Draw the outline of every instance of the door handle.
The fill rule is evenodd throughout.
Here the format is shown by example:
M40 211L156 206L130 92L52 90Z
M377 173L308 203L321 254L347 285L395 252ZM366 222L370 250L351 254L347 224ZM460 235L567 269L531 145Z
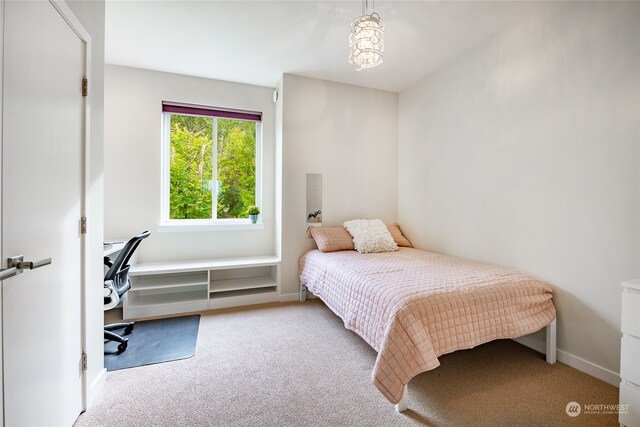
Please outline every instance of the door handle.
M8 269L12 268L16 268L16 274L21 274L23 269L27 269L31 270L35 269L51 264L52 260L51 258L47 258L37 261L23 261L24 257L21 255L13 257L7 259L7 265Z
M0 269L0 280L4 280L14 276L19 273L15 267L11 267L11 268L4 269Z

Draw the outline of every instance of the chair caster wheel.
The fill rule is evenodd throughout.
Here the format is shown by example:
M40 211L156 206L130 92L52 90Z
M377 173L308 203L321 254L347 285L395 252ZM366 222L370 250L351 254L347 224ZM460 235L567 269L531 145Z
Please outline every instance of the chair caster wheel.
M129 342L123 342L118 345L118 350L119 352L123 352L127 349L128 343Z
M129 334L133 331L134 327L134 324L129 324L124 330L124 335L128 335Z

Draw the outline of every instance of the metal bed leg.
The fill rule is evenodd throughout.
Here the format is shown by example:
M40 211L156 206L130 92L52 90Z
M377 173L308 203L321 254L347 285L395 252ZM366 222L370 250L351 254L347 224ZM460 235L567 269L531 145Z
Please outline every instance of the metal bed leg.
M300 287L300 300L301 302L306 301L306 295L307 289L306 285L301 284Z
M556 363L556 351L557 353L556 344L556 318L550 324L546 326L546 359L547 363L552 364Z
M404 385L403 394L401 399L395 406L396 411L400 413L408 409L408 390L407 385Z

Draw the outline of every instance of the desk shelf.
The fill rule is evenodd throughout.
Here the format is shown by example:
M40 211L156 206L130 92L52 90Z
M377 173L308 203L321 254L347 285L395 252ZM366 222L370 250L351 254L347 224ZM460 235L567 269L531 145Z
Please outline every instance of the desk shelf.
M208 284L208 275L206 271L202 272L196 272L180 274L152 275L135 277L135 289L145 290L174 288L189 287Z
M212 286L210 291L212 294L221 293L225 293L232 291L254 289L277 286L274 280L270 277L250 277L252 278L230 279L220 280L212 283Z
M270 302L279 300L280 260L273 256L204 260L132 265L130 272L132 286L124 305L123 315L125 319L186 312Z
M197 302L206 299L206 294L201 290L192 290L187 292L173 293L162 293L146 295L141 295L138 291L133 291L129 297L129 302L137 307L145 307L161 305L167 305Z
M245 305L256 304L278 301L278 296L277 287L273 286L271 287L255 288L229 291L218 293L212 293L209 303L209 308L211 309L224 308Z

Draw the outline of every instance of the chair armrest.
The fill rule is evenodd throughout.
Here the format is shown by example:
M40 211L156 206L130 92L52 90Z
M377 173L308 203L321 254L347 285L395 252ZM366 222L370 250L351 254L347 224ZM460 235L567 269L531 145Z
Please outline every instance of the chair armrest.
M120 298L117 291L114 286L114 282L112 280L108 280L104 282L104 300L109 302L104 302L104 312L111 309L117 307L120 301Z

